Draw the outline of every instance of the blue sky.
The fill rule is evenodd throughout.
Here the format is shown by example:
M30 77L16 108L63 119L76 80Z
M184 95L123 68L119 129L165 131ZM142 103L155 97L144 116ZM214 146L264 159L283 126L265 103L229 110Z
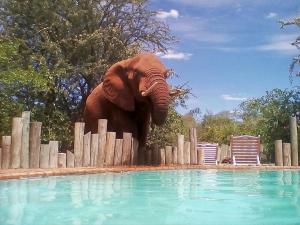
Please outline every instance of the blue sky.
M297 50L289 44L300 34L300 29L296 27L287 27L281 30L277 20L282 19L286 20L294 18L300 14L300 0L162 0L152 0L149 5L155 10L159 11L158 15L159 19L166 21L174 35L179 39L179 43L173 46L166 55L160 55L167 66L174 69L181 76L170 80L171 84L176 84L188 82L188 86L192 89L192 93L197 97L192 97L187 101L188 109L178 108L179 113L184 113L191 109L199 107L202 112L210 111L215 113L225 110L234 110L243 100L264 95L266 91L276 88L290 88L298 82L297 77L293 84L290 83L288 67L293 57L297 54Z

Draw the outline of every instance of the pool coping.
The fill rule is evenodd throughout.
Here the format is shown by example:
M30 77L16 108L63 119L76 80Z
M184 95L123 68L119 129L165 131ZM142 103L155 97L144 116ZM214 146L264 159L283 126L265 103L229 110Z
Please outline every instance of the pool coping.
M211 169L222 170L300 170L300 166L284 166L262 165L257 166L253 165L237 165L239 166L231 165L170 165L168 166L131 166L105 167L101 168L97 167L90 167L68 168L40 169L0 169L0 180L17 179L29 177L38 177L57 176L72 175L93 174L98 173L113 172L117 173L133 171L145 171L168 170L196 169L207 170Z

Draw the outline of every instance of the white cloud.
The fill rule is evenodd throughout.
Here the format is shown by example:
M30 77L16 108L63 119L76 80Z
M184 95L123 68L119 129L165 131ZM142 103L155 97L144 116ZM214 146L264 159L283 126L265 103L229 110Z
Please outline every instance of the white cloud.
M272 19L277 17L278 16L277 13L273 12L270 12L269 14L264 17L267 19Z
M179 14L179 12L177 10L173 9L172 8L169 12L165 11L158 11L156 17L163 19L170 17L173 18L178 18Z
M276 35L272 37L268 43L258 46L256 49L260 51L275 51L286 54L295 54L297 51L297 49L293 46L290 44L297 38L298 34L287 34L285 35Z
M235 97L228 94L225 94L221 95L221 98L227 101L244 101L248 99L244 97Z
M169 50L168 52L164 54L162 53L157 53L158 56L165 59L182 60L189 60L192 55L193 54L182 52L176 52L172 50Z

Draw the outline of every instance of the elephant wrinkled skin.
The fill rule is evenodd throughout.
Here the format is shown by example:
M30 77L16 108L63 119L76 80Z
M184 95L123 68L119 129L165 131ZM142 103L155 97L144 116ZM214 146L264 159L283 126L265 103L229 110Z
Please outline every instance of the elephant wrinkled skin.
M148 53L142 53L132 58L118 62L109 68L104 77L103 82L96 87L87 98L84 114L84 120L86 124L86 132L90 131L97 134L97 119L108 119L108 131L116 132L118 138L122 138L123 132L130 132L138 139L140 146L145 146L150 120L150 116L153 124L162 125L165 121L167 116L170 99L169 89L166 80L168 74L168 70L154 54Z

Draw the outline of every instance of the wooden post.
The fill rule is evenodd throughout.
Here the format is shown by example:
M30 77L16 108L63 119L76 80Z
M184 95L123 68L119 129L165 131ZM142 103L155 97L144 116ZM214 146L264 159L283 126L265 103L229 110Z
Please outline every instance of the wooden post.
M128 133L124 132L123 135L123 142L122 159L122 165L130 165L131 157L130 153L131 153L132 134L130 133Z
M98 132L99 136L98 149L98 154L97 165L101 167L105 166L104 165L105 160L106 156L105 147L106 145L107 121L106 119L102 119L98 120Z
M31 122L30 125L29 147L29 154L30 152L29 159L30 168L39 168L39 160L41 136L41 131L42 123L40 122Z
M41 144L40 155L40 168L49 168L49 145L47 144Z
M154 144L152 147L152 165L158 165L160 164L159 159L159 149L157 144Z
M70 151L67 150L66 155L66 166L69 168L74 168L74 154ZM98 143L98 140L97 141Z
M152 150L151 149L147 149L146 147L146 165L152 165Z
M123 139L116 139L115 148L114 161L113 165L118 166L122 165L122 151L123 143Z
M49 168L57 168L58 166L58 151L59 145L58 141L49 141Z
M139 144L137 139L136 138L132 138L132 142L131 155L131 165L137 165L138 163L138 148Z
M2 167L2 148L0 148L0 170Z
M81 122L76 122L75 124L74 141L74 149L75 163L75 167L79 167L83 166L83 157L84 139L84 128L85 124Z
M20 168L21 163L20 162L21 157L22 139L23 122L21 117L15 117L12 122L12 126L11 145L11 155L10 168Z
M139 146L138 153L138 163L139 165L143 165L145 164L145 160L146 156L145 157L146 153L146 147L142 146L144 147Z
M298 143L297 126L297 122L296 117L291 116L290 119L290 130L291 148L292 162L292 166L298 166Z
M197 149L197 161L198 165L203 165L204 163L204 150L203 149L199 149L198 151Z
M192 164L196 165L197 163L197 141L196 128L191 128L189 129L190 143L190 164Z
M99 138L99 134L92 134L91 141L91 166L97 166L98 151L99 147L98 142Z
M178 134L178 153L177 160L178 164L183 165L184 163L184 135L182 135Z
M222 159L221 161L221 148L218 144L217 149L217 162L220 163L221 163Z
M189 142L184 142L184 164L189 164L187 165L191 164L191 160L190 162L191 158L190 158L191 156L191 151L190 153L191 149L191 143Z
M166 146L165 149L165 161L166 165L169 165L173 163L172 148L172 146Z
M83 166L86 167L90 166L91 160L91 132L88 132L88 133L84 135L83 144L84 142L83 155Z
M21 156L21 168L29 168L29 139L30 121L30 111L24 111L22 114L23 123L22 138Z
M114 162L114 155L115 145L116 133L114 132L107 132L106 142L105 149L106 154L105 157L105 165L108 166L113 166ZM124 140L123 142L123 147L124 145Z
M165 150L166 149L162 148L160 150L160 165L165 165L166 161L165 154Z
M283 166L282 148L282 140L276 140L275 143L275 165L278 166Z
M283 143L283 166L291 166L291 144L289 143Z
M58 153L58 168L66 168L66 153Z
M177 158L178 154L178 151L176 146L173 146L172 151L173 149L173 164L177 164L178 162Z
M11 140L11 136L3 136L2 139L2 169L8 169L10 164L10 156Z

